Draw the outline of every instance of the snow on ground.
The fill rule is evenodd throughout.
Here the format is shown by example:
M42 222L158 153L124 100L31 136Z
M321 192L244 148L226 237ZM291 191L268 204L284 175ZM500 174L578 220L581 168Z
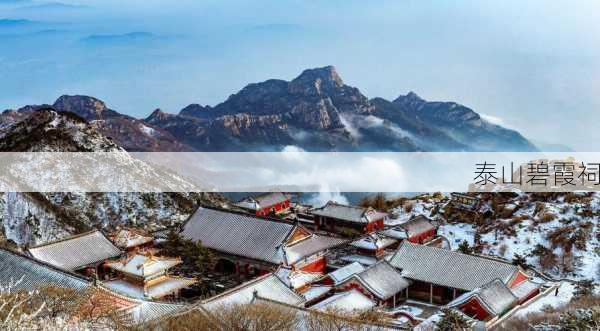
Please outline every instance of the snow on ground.
M557 308L569 302L573 296L574 286L572 283L566 282L561 282L558 293L555 297L555 291L552 291L545 296L537 300L528 306L520 310L515 315L519 317L524 317L528 314L533 313L537 313L543 311L547 307Z
M411 210L407 212L404 207L398 207L394 209L390 212L390 217L384 222L388 226L392 226L404 223L414 217L419 215L423 215L427 217L431 217L432 211L436 204L435 202L430 200L428 201L422 199L416 198L417 199L411 200L413 204Z
M452 250L456 250L459 244L464 240L468 242L470 246L473 246L474 242L475 227L473 225L464 223L459 223L455 224L446 224L439 227L438 233L443 236L447 238L450 243Z
M146 134L146 135L151 136L155 136L156 134L156 130L143 124L140 124L139 126L140 130Z
M580 203L566 203L562 197L554 201L543 202L546 211L557 216L554 220L547 222L540 222L539 217L536 213L535 202L524 200L518 201L521 205L511 218L499 219L495 222L508 224L515 223L509 226L515 229L516 235L507 235L500 231L492 231L481 234L481 242L484 247L482 254L498 256L510 260L517 254L526 257L528 263L540 270L539 258L535 256L528 256L537 244L553 249L560 265L563 254L561 247L552 248L547 236L553 230L563 228L568 225L574 226L577 230L584 222L592 222L594 226L585 250L580 250L574 247L575 269L573 273L565 273L556 268L544 271L555 278L567 278L575 280L584 279L595 279L600 282L600 243L598 234L599 230L598 216L587 217L581 216L578 212L587 207L594 211L600 209L600 196L596 194L588 205ZM443 224L438 231L450 241L453 250L464 240L473 246L476 229L474 225L463 223ZM521 221L514 221L519 217L526 218Z

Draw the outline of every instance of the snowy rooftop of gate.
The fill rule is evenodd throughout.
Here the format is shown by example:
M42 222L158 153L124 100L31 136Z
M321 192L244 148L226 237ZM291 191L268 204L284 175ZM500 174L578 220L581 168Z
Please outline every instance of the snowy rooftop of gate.
M239 304L246 304L251 302L255 298L255 294L261 297L275 301L285 303L292 305L300 305L305 301L304 298L297 294L283 283L278 277L271 273L247 282L227 291L199 303L198 305L203 308L209 310L225 306Z
M55 266L65 270L74 270L121 255L121 251L98 230L89 232L45 244L30 248L28 252L36 259Z
M286 194L279 192L269 192L246 198L234 204L239 207L250 210L257 210L270 207L283 202L284 202L290 199Z
M124 257L117 261L113 261L105 263L106 266L117 271L138 277L147 278L164 273L167 270L183 262L178 258L170 258L149 256L138 254L131 257Z
M132 283L122 279L111 280L103 282L103 285L116 292L133 298L142 299L146 298L151 299L157 299L176 292L181 289L186 288L196 283L195 279L166 276L161 281L150 286L146 286L145 293L143 286Z
M367 250L377 250L386 248L398 242L396 239L390 238L378 233L371 233L351 243L352 246L355 247Z
M507 263L482 257L455 252L439 248L413 244L405 240L390 259L390 264L401 271L402 275L407 278L469 291L482 286L497 278L501 279L506 285L518 270L517 266Z
M367 310L375 307L376 303L356 289L351 289L351 290L334 294L334 295L312 306L311 309L325 310L343 310L347 311L360 310Z
M74 274L59 269L53 266L32 259L26 256L3 249L0 249L0 284L3 286L13 285L13 289L33 290L41 285L51 285L79 290L84 289L91 285L89 280Z
M296 271L291 270L288 268L280 267L275 273L276 276L290 288L297 289L309 284L323 277L323 273L314 272Z
M499 279L495 279L489 283L472 291L463 294L448 304L449 307L459 307L472 299L476 298L492 316L498 316L505 312L517 304L518 299L504 283Z
M373 208L368 208L356 206L345 205L330 201L325 206L311 210L311 214L326 217L332 218L355 223L369 223L380 219L384 219L388 214L374 210Z

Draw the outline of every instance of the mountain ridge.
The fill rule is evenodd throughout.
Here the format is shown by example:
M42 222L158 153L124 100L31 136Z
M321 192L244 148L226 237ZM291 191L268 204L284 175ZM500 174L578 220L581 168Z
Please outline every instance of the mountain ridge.
M291 145L310 151L395 151L400 152L425 151L537 151L536 146L516 131L488 122L472 109L454 102L427 101L411 91L391 101L378 97L369 99L358 88L345 84L334 65L304 70L292 80L272 79L247 85L224 101L213 106L193 103L174 114L157 109L144 119L137 119L108 108L104 102L93 97L79 95L59 97L53 105L56 110L72 112L99 126L103 134L113 139L128 151L277 151Z

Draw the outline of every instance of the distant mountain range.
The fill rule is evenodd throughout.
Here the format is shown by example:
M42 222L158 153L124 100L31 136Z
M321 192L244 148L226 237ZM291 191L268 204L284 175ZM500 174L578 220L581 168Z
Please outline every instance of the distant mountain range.
M51 106L58 111L74 113L98 127L100 132L128 151L276 151L292 145L308 151L533 151L537 148L518 132L488 122L470 108L453 102L428 102L412 92L390 101L380 98L369 99L356 88L345 84L333 66L306 70L291 81L274 79L248 85L215 107L191 104L176 114L166 113L158 109L145 119L137 119L107 108L104 102L89 96L62 96ZM3 112L4 122L14 121L35 110L37 106L27 106L20 109Z

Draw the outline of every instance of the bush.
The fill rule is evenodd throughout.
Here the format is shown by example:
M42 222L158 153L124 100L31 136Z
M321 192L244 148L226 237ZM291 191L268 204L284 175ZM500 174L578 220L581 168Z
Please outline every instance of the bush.
M556 215L550 212L544 212L540 215L539 220L539 222L543 223L547 223L552 221L556 219Z
M578 282L575 286L575 290L573 294L575 298L577 298L590 297L594 295L594 293L596 285L593 281L594 280L583 280Z
M436 326L436 330L443 331L468 330L469 326L468 322L461 313L451 309L447 308L442 308L441 310L443 317L437 322Z

